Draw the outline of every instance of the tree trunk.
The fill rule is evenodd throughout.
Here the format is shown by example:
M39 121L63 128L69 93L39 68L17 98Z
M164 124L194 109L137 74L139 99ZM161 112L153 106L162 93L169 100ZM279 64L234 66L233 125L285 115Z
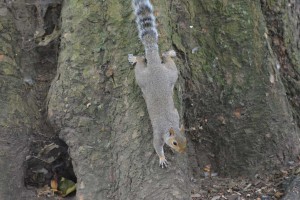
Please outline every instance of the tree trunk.
M28 95L29 90L25 86L20 73L20 66L18 60L20 52L21 52L17 42L19 35L16 29L13 16L3 1L1 1L0 4L0 82L1 93L0 98L0 167L1 174L0 181L0 199L20 199L24 194L24 166L25 156L28 155L29 140L33 129L34 129L35 120L34 116L38 112L34 104L32 104L28 98L29 94Z
M295 161L299 154L300 94L299 79L300 67L299 13L300 5L298 1L286 0L273 1L269 0L236 1L218 0L180 0L164 1L152 0L158 25L160 52L175 49L178 57L175 61L181 74L174 91L174 98L188 137L188 153L179 155L165 147L167 159L171 164L167 170L159 168L158 159L152 144L152 129L142 94L135 81L133 68L127 61L127 54L144 55L144 49L138 35L133 12L130 1L64 0L61 19L63 25L49 21L48 4L60 4L60 0L44 1L7 1L0 2L0 77L1 92L0 133L0 169L3 173L0 179L0 199L34 199L31 193L29 197L24 187L24 165L25 157L33 154L27 150L37 138L47 140L56 134L67 143L77 178L76 199L190 199L191 179L201 177L204 168L211 164L211 170L225 176L251 176L278 168L290 161ZM59 57L56 61L57 37L55 30L60 31L61 36ZM45 97L57 63L57 71L45 102ZM46 126L43 114L47 114L51 127ZM43 46L48 36L54 37L49 44ZM45 137L35 136L45 132ZM291 191L298 187L292 185Z
M60 136L69 146L75 172L78 178L77 199L188 199L190 191L188 187L187 168L187 155L179 155L169 152L165 155L171 164L167 170L159 168L158 158L152 144L152 132L146 107L140 90L135 82L133 69L127 61L127 54L132 53L143 54L143 48L137 37L137 31L132 10L130 1L97 1L92 0L79 2L65 1L62 11L62 42L57 75L52 85L49 96L48 113L51 122L59 132ZM162 9L167 9L167 4L163 3ZM171 49L171 43L165 45ZM170 39L168 35L163 36ZM167 30L167 26L162 28ZM135 30L133 34L131 30Z
M260 1L204 1L152 1L155 7L160 38L161 51L175 48L180 54L177 64L182 76L176 88L176 97L179 109L184 110L189 136L192 140L190 144L190 164L185 156L170 153L166 156L171 158L171 167L167 170L159 169L151 141L152 137L149 119L141 93L134 81L133 69L128 64L126 58L128 53L143 54L143 48L138 40L133 14L128 1L97 2L90 0L83 3L75 3L71 1L65 1L62 13L62 39L58 73L50 91L48 110L49 119L69 146L78 179L77 197L87 199L188 199L189 194L188 181L188 165L204 166L208 162L213 164L215 170L228 175L240 175L253 174L266 170L273 169L295 158L299 151L299 134L278 68L279 63L278 56L274 53L268 33Z
M26 189L25 184L28 178L28 171L34 172L31 178L42 179L52 173L48 164L43 160L38 160L39 166L28 166L30 160L37 159L33 157L46 145L54 141L50 138L56 138L51 128L47 126L45 114L45 101L49 86L51 82L51 78L54 74L56 62L57 42L54 37L50 45L41 47L37 42L40 36L49 32L54 27L53 22L57 17L55 17L55 9L52 9L50 13L42 15L48 17L48 21L44 23L43 18L38 12L38 6L44 6L45 12L51 3L36 4L36 1L13 1L7 0L0 2L0 67L0 83L1 89L0 102L0 152L1 157L0 162L0 169L2 174L0 180L0 199L28 199L33 200L37 198L35 191ZM46 164L50 173L44 174Z
M187 98L186 121L191 129L191 135L199 152L214 152L205 158L215 164L217 171L227 175L253 175L263 170L270 170L295 159L299 152L299 131L281 79L280 70L280 58L272 49L271 40L261 6L262 2L258 1L208 1L202 2L194 1L179 5L177 13L181 11L178 20L182 27L178 28L178 38L182 40L175 43L176 47L183 52L186 60L186 88ZM200 162L204 159L198 161L200 166L206 164ZM188 25L194 26L190 29Z

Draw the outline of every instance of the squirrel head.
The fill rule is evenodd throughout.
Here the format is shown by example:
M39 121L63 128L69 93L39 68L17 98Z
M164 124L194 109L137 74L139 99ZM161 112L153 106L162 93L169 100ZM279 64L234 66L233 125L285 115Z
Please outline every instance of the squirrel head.
M177 130L173 128L170 128L169 131L167 139L166 144L176 151L180 153L181 153L185 152L187 143L186 139L184 135L184 130L183 125L180 129L178 128Z

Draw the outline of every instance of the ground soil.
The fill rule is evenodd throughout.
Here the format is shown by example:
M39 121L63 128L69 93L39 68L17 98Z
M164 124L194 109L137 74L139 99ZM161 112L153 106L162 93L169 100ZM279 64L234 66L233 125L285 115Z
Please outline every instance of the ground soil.
M288 187L291 182L300 172L300 162L296 163L292 162L291 161L290 166L285 167L280 170L271 172L267 174L263 175L256 175L252 177L223 178L217 176L213 171L211 177L208 172L203 171L203 177L198 179L192 179L193 184L192 195L192 200L244 200L249 199L258 200L262 200L281 199L286 193Z

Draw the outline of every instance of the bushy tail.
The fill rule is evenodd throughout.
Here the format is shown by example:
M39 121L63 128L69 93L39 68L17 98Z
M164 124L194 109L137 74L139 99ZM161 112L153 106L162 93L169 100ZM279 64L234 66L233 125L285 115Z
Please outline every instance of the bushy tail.
M158 35L156 27L155 18L153 14L153 10L151 2L148 0L133 0L133 6L135 11L136 19L136 24L137 22L139 32L139 36L141 40L145 47L146 52L147 50L158 49L157 40L158 42Z

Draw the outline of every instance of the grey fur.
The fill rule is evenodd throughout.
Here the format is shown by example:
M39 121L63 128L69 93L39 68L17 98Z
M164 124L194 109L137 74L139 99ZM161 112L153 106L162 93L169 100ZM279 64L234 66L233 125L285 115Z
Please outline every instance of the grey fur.
M158 35L156 27L155 18L153 14L153 9L152 5L149 0L133 0L133 5L136 17L136 21L138 28L139 32L139 36L145 47L146 51L151 49L155 49L158 50L157 42L158 40Z
M142 91L147 107L148 112L150 117L154 135L153 142L154 147L160 159L160 166L165 167L168 165L167 160L165 159L163 147L165 143L176 151L183 152L186 146L186 139L179 129L179 122L180 118L177 110L174 105L173 96L173 89L178 77L178 71L172 57L176 56L175 51L171 50L163 54L163 63L159 54L157 42L157 33L155 25L155 19L153 15L153 10L152 6L148 0L134 0L133 3L137 17L138 28L140 37L145 47L147 63L144 57L139 57L129 54L128 59L130 63L135 64L135 73L136 81Z

